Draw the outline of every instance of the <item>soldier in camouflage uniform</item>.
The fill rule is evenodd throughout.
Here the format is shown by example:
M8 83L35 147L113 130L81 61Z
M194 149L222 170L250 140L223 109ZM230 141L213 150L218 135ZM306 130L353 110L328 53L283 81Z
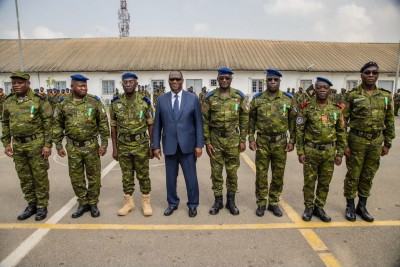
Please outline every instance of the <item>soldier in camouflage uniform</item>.
M305 102L301 107L300 112L297 118L296 137L297 151L299 162L303 164L304 180L303 190L305 210L302 217L304 221L310 221L313 214L325 222L330 222L331 218L326 214L323 208L325 206L334 169L334 164L339 165L341 164L345 146L346 146L346 136L344 118L341 108L328 100L332 83L326 78L317 77L315 88L316 97L309 102ZM317 186L315 191L316 182Z
M5 149L5 154L14 159L16 171L20 180L21 187L28 205L24 212L18 216L18 220L24 220L36 214L35 220L38 221L45 219L47 215L47 209L49 197L49 186L48 173L49 165L48 158L51 154L52 140L52 110L47 100L40 95L33 92L30 88L29 74L18 72L11 75L13 89L15 93L8 95L4 102L4 108L2 124L2 135L1 140Z
M201 104L204 98L207 93L207 89L204 85L204 87L202 87L202 91L200 92L198 98L199 96L199 100Z
M111 134L113 146L113 158L119 161L122 173L122 181L124 194L124 206L118 211L118 215L123 216L135 208L134 200L132 195L134 191L134 172L140 184L140 190L142 193L142 202L143 214L146 216L152 216L152 209L150 203L151 182L149 176L149 158L153 158L151 149L153 126L154 123L152 106L150 100L145 96L135 91L137 84L137 75L133 73L126 73L122 75L122 85L125 93L112 99L111 101L110 114ZM150 136L150 140L146 131L148 130Z
M101 184L100 176L101 168L100 156L103 156L107 150L109 134L109 128L107 116L105 109L99 98L95 96L87 94L87 78L79 74L71 75L72 81L71 85L73 92L70 96L60 100L54 113L55 121L53 131L55 144L59 155L63 158L66 154L62 144L62 140L65 135L67 139L66 147L68 154L69 173L72 185L79 204L77 210L72 214L72 218L77 218L81 216L90 209L92 218L100 216L100 212L97 206ZM100 133L101 145L99 148L98 139ZM85 171L88 184L86 187Z
M367 197L369 197L373 179L380 163L380 157L388 154L395 136L393 105L391 92L376 86L376 82L379 76L379 68L376 62L368 62L360 69L362 83L357 87L348 93L347 99L348 105L344 112L346 121L350 129L348 137L348 146L345 150L347 169L348 169L344 183L344 195L347 201L345 218L350 221L356 221L355 213L361 216L362 219L371 223L374 219L368 212L366 208ZM359 200L356 210L354 200L358 193Z
M282 217L282 212L278 205L280 196L283 188L283 180L287 156L287 152L293 151L295 140L295 121L296 113L291 109L293 95L289 92L283 92L279 90L282 74L276 70L267 69L267 90L262 93L257 93L253 98L250 104L249 123L249 148L256 152L256 190L257 206L256 215L262 217L266 208L267 198L268 196L268 210L272 212L275 216ZM270 187L268 193L268 178L267 176L270 162L271 163L272 175ZM289 129L290 137L289 144L287 141L288 138L287 133ZM257 139L255 140L254 135L257 131Z
M5 95L3 89L4 88L0 88L0 119L2 119L3 105L3 103L5 99Z
M239 153L245 151L248 126L248 108L247 108L244 94L240 91L231 87L232 77L233 72L227 68L222 68L218 70L218 79L220 87L208 93L205 97L202 104L202 113L204 128L204 136L207 153L210 157L211 169L212 188L214 192L215 202L209 212L215 216L223 206L222 194L223 188L223 178L222 174L224 165L226 166L227 201L226 206L232 215L239 215L239 210L235 204L235 194L237 190L237 171L240 165Z
M394 115L397 116L398 116L398 112L400 105L400 88L399 90L398 88L397 93L394 94Z
M341 92L338 96L337 101L337 103L343 104L347 106L347 100L346 102L347 93L345 88L341 88Z

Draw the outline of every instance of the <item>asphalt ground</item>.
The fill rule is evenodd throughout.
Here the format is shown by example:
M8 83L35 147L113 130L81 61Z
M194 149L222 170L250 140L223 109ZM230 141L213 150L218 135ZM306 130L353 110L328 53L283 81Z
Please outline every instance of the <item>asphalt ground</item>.
M346 170L345 163L335 169L325 210L332 218L332 223L324 223L314 216L309 223L301 221L301 215L304 209L302 190L303 181L302 166L298 163L295 151L288 154L281 206L285 214L279 218L266 211L265 217L255 216L255 153L247 149L241 156L241 166L238 171L239 185L236 202L241 214L233 217L225 207L218 215L210 215L208 211L214 199L211 187L209 159L204 150L197 166L200 190L200 203L197 217L189 219L185 185L181 170L178 179L178 193L181 199L180 207L169 218L162 214L167 205L166 197L164 160L150 160L150 174L152 181L152 197L153 217L144 217L141 210L141 195L138 185L134 194L136 209L124 217L117 216L117 211L124 204L119 164L112 159L110 149L102 159L102 187L99 206L101 213L100 218L92 218L88 212L76 220L70 217L77 205L68 174L67 159L58 157L54 148L50 161L49 179L51 187L48 218L41 222L35 222L34 216L24 222L16 219L26 206L12 160L0 153L0 266L400 266L400 118L396 117L396 137L389 155L382 158L380 168L375 178L371 196L368 200L368 209L375 218L375 223L365 223L358 216L356 222L349 222L344 218L345 200L343 196L343 182Z

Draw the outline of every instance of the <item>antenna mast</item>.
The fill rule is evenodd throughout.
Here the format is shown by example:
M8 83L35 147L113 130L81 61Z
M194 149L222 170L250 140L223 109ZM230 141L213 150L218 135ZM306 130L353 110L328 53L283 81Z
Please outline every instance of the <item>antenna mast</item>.
M127 9L127 5L126 0L120 0L120 8L118 11L118 17L119 23L118 23L120 35L121 39L123 37L129 37L129 30L130 16Z

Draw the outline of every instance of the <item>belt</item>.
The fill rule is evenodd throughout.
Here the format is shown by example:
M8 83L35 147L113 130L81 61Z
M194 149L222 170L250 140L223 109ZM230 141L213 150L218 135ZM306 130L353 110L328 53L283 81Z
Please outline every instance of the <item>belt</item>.
M215 128L210 129L215 132L218 136L225 138L231 137L233 135L237 133L237 130L232 131L228 132L230 131L220 131Z
M40 134L34 134L29 136L21 137L15 137L15 136L12 138L20 143L27 143L34 140L39 138L43 136L43 133L38 133Z
M143 133L133 134L121 134L117 137L123 140L133 142L133 141L137 141L146 137L147 136L146 132L141 132Z
M381 134L381 132L369 133L361 131L351 128L350 131L350 133L354 134L360 137L363 137L369 140L375 139L376 138L380 136Z
M333 143L321 144L316 144L310 141L306 141L305 144L308 146L318 150L327 150L334 147L335 145L334 141Z
M77 147L81 147L88 146L96 142L97 142L97 137L91 140L83 141L74 140L68 137L67 136L68 141L72 144Z
M276 135L269 135L262 133L257 133L257 136L260 136L266 139L271 142L275 142L283 139L287 139L287 133L280 134Z

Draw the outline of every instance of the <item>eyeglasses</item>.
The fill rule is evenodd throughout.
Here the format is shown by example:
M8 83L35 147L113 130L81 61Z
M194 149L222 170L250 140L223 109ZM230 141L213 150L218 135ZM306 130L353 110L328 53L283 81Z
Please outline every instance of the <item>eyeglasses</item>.
M179 82L183 79L181 78L169 78L169 81L174 82L174 81Z
M277 82L281 80L278 78L267 78L268 83L269 82L273 81Z
M224 80L228 81L232 79L232 77L226 76L221 76L217 78L222 81L223 80Z
M364 71L363 74L366 75L370 75L370 74L374 75L378 75L379 73L379 71L372 71L366 70L368 71Z

